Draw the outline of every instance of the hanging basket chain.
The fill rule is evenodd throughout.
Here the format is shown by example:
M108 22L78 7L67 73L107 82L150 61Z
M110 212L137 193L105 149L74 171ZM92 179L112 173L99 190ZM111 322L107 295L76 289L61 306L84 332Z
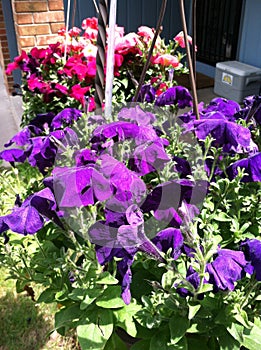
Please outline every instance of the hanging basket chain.
M137 102L138 98L141 88L144 83L146 73L149 67L150 61L154 48L157 38L159 34L162 29L162 24L164 16L166 10L167 0L163 0L162 3L160 13L158 20L157 25L149 52L147 58L147 59L143 68L139 82L133 101L136 102Z
M104 73L105 61L106 39L106 29L108 22L108 0L100 0L98 5L99 9L98 20L98 27L97 48L96 65L95 88L95 92L94 97L96 105L96 109L101 109L104 101L105 95L105 77Z
M194 75L195 83L197 86L196 81L196 44L197 39L196 32L196 12L197 0L193 0L192 5L192 58Z
M194 72L189 46L187 29L186 22L185 12L184 7L184 0L179 0L181 16L183 29L185 45L186 47L187 59L189 67L189 76L193 99L193 110L196 116L196 119L201 119L199 118L198 103L196 87Z

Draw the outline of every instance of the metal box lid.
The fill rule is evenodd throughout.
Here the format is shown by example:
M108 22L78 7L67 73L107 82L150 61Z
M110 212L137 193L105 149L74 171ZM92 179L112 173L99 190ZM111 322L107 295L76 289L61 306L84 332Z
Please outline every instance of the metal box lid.
M220 62L216 64L216 68L223 70L239 76L246 76L261 75L261 68L259 68L243 63L236 61L228 61L224 62Z

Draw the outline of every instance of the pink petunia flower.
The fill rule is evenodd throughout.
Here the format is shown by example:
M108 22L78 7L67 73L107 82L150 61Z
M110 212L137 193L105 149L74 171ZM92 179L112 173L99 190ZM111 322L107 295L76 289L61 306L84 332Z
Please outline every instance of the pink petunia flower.
M181 31L174 37L174 41L176 41L181 48L185 48L185 42L184 35L183 31ZM192 37L188 35L188 40L191 45L192 45Z
M80 35L81 31L81 29L77 27L75 27L71 28L68 32L69 36L72 37L78 37Z
M129 53L139 53L140 51L140 49L138 47L139 40L139 36L136 33L132 32L126 35L121 38L116 38L115 43L115 52L119 53L120 54L125 55Z
M96 46L91 43L89 43L84 47L82 53L83 51L84 57L86 57L88 59L92 58L96 58L97 52L97 46Z
M91 17L93 18L87 18L82 21L82 29L85 30L89 28L95 29L98 30L98 19L95 17Z
M154 60L154 64L159 64L163 66L172 66L174 68L180 68L182 65L179 60L177 56L174 56L170 54L164 54L159 56Z
M85 102L85 101L84 97L86 93L90 90L90 87L81 87L80 84L76 84L78 85L74 85L71 90L70 96L74 98L79 101L82 105L83 107Z
M141 26L138 28L138 32L137 32L139 36L143 37L146 41L152 40L154 36L154 32L153 29L147 26Z

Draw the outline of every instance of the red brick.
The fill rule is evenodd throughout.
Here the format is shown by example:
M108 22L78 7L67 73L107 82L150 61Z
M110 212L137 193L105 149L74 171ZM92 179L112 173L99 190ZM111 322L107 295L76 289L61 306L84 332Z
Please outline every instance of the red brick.
M20 37L20 46L24 48L27 47L31 47L36 45L36 40L34 36L29 36L31 37Z
M58 42L59 41L59 37L56 35L47 35L43 36L37 36L36 41L37 39L37 46L48 46L49 44L53 44Z
M14 5L15 9L15 11L19 13L24 12L39 12L46 11L48 10L47 1L45 0L46 1L41 1L25 2L15 1Z
M26 14L17 14L16 17L17 24L33 24L33 15L28 13L24 13Z
M49 9L50 10L64 10L64 5L63 0L50 0L48 1Z
M49 12L35 13L33 15L35 24L36 23L42 23L59 22L64 21L64 12L62 11L51 11L53 12Z
M38 35L49 34L50 32L50 26L47 24L40 24L38 25L30 25L18 26L18 34L21 36L27 36Z
M50 24L51 28L51 32L54 34L57 34L59 30L65 27L65 23L63 22L59 23L52 23Z

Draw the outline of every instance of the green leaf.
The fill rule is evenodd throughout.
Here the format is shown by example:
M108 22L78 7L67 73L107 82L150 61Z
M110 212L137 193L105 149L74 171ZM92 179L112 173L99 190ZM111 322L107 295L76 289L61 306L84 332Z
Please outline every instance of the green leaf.
M170 341L170 333L168 327L162 327L159 331L155 333L151 339L150 343L150 347L149 350L167 350L171 349L168 345Z
M175 344L179 342L180 340L185 334L190 325L190 323L187 317L187 316L174 315L171 319L170 318L169 325L171 337L171 344Z
M80 309L83 310L85 310L89 305L93 303L94 300L103 293L103 289L95 288L91 289L85 290L85 296L83 300L80 305Z
M189 309L188 318L190 320L194 318L194 317L197 313L201 307L201 305L199 304L194 304L190 303L189 305Z
M246 348L250 350L254 350L261 349L261 328L254 324L252 328L253 329L244 329L243 336L244 339L243 344Z
M215 215L214 219L217 221L223 222L227 222L232 220L233 219L224 212L222 212L218 213L217 215Z
M179 342L173 345L170 345L168 348L168 349L173 350L188 350L188 345L186 337L183 337Z
M135 304L131 303L132 304L126 305L124 307L117 310L113 311L115 317L117 321L116 322L117 325L125 330L130 336L135 337L137 336L137 327L133 317L139 311L141 307Z
M63 335L65 333L66 329L69 329L73 327L79 320L82 315L82 312L79 307L79 304L73 304L72 306L66 307L61 308L55 315L55 327L58 331L59 333Z
M116 334L114 332L107 342L105 346L104 350L128 350L128 348L124 341Z
M96 302L97 306L99 306L103 308L118 308L123 307L126 305L125 304L121 297L121 287L119 286L109 286L109 287L105 289L104 293L98 298Z
M162 282L161 284L164 289L167 290L171 288L173 284L174 275L172 270L168 270L167 272L163 274L162 278Z
M189 337L187 338L188 346L188 350L210 350L208 344L207 345L208 338L206 337Z
M68 297L72 300L76 301L80 301L84 299L86 293L86 289L80 288L76 288L70 293L69 293Z
M38 300L37 298L37 303L51 303L55 301L55 295L56 291L55 290L51 288L48 288L46 289L40 294Z
M100 275L96 282L97 284L114 285L119 283L119 281L115 278L107 271L106 271Z
M227 330L231 335L231 336L241 344L243 341L243 334L244 328L243 326L236 323L232 323L228 328L227 326Z
M200 293L206 293L213 290L213 286L214 285L205 283L200 290Z
M238 304L236 304L233 311L234 311L233 316L238 322L246 328L251 328L252 326L249 321L248 318L248 316L245 310L241 309L240 305Z
M111 336L113 331L113 315L111 310L101 309L95 309L91 312L89 312L84 324L79 325L77 328L77 334L80 345L82 350L100 350L104 349L106 343Z
M149 339L145 339L145 340L138 341L138 342L131 346L130 350L150 350L150 341Z
M224 334L218 337L218 341L220 346L220 350L238 350L240 347L240 343L233 337L224 329Z

